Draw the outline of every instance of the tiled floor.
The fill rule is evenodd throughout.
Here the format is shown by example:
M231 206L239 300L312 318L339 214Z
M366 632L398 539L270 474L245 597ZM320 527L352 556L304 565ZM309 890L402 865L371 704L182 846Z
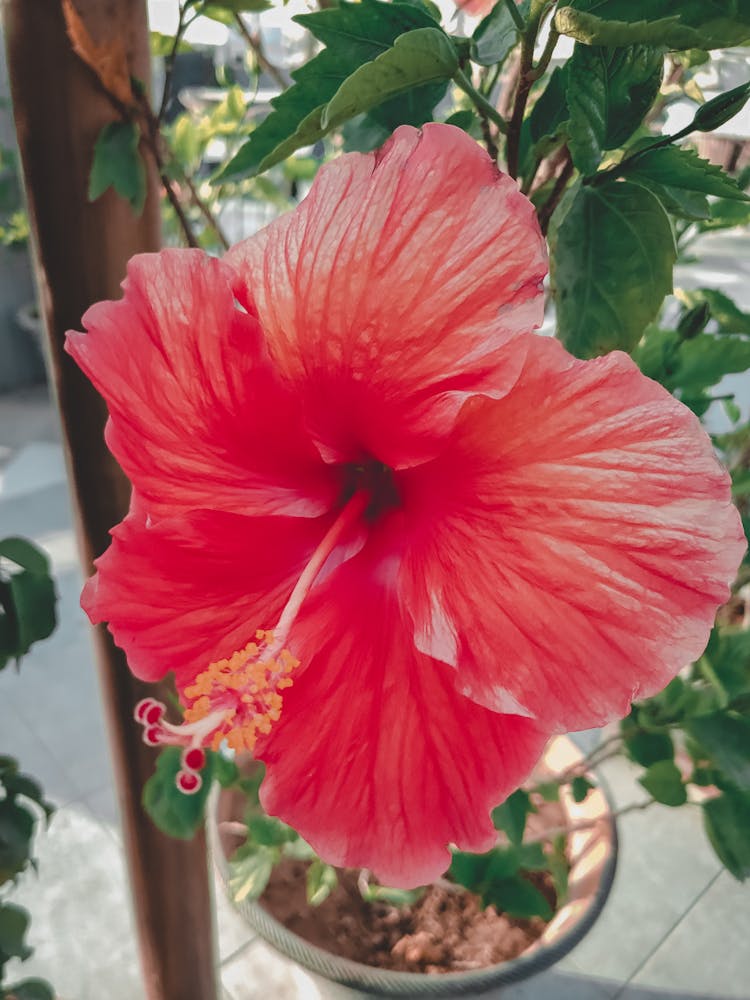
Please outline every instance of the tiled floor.
M15 897L32 912L33 959L12 971L45 976L56 984L61 1000L138 1000L142 997L109 759L85 618L77 605L80 583L56 424L42 389L0 397L0 534L26 534L44 545L53 558L61 599L59 628L51 639L37 647L24 663L20 675L9 669L0 674L0 751L15 754L27 770L40 778L59 810L38 843L39 875L25 878ZM704 838L698 810L657 808L622 818L620 863L613 893L597 925L573 953L554 970L501 992L503 1000L722 1000L750 998L750 891L722 872ZM357 994L322 982L284 960L254 936L217 891L218 953L225 1000L342 1000ZM681 282L727 287L750 308L750 263L740 272L738 245L726 237L713 243L712 272L682 272ZM605 772L619 804L639 797L631 771L620 761ZM750 389L746 382L739 386L747 406Z

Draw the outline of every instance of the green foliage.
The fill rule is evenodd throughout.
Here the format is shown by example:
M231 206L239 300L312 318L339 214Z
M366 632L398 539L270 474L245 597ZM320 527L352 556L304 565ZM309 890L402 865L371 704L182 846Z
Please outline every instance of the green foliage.
M750 38L750 10L744 0L653 0L570 0L569 4L559 7L555 17L555 24L559 31L587 44L599 44L619 46L642 43L665 46L674 49L687 49L695 47L706 49L729 47L741 44Z
M672 807L683 805L687 800L687 791L682 779L681 773L673 761L661 760L650 765L644 774L639 779L640 784L647 790L656 801Z
M750 793L727 792L704 803L703 808L704 823L707 835L718 857L733 876L742 882L750 876Z
M53 989L46 981L36 978L16 982L6 987L0 987L3 991L0 995L0 1000L55 1000L55 994Z
M578 45L567 65L567 103L569 111L569 148L575 166L584 175L593 174L599 166L604 151L621 146L635 131L651 106L660 88L664 65L663 49L644 45L615 49Z
M439 33L433 17L422 8L404 3L385 3L380 0L365 0L357 5L343 0L338 6L295 17L327 48L293 73L294 85L272 101L274 110L251 135L247 142L221 172L218 179L223 180L252 176L283 160L293 152L322 138L332 126L324 123L328 102L336 97L340 87L361 67L389 51L398 37L415 30L426 29ZM433 108L446 88L442 83L440 91L429 92ZM389 61L386 67L388 80L393 78L393 64ZM333 107L342 110L342 98ZM353 86L349 84L345 93L351 95ZM368 76L364 83L371 86L372 76ZM356 107L352 114L362 111L365 107ZM408 51L402 47L402 56Z
M576 803L580 803L584 801L588 795L590 791L596 787L587 777L580 775L573 778L571 785L571 791L573 798Z
M749 201L748 195L739 188L736 182L719 167L701 158L691 149L668 146L648 151L638 157L622 172L631 180L646 187L655 194L670 213L689 219L709 219L712 214L707 195L743 202Z
M400 93L411 88L450 80L459 68L454 47L442 31L431 27L407 32L395 40L394 45L371 62L365 63L343 82L339 89L323 110L320 125L327 131L339 125L358 114L365 112Z
M203 782L198 792L188 795L179 790L176 784L176 778L181 769L181 747L164 747L157 757L155 772L144 786L142 799L144 808L156 826L164 833L177 839L190 840L203 825L205 806L210 790L214 764L214 754L207 754L207 763L201 775Z
M25 939L30 919L28 912L23 908L10 903L0 902L0 975L4 966L14 957L24 961L32 954L32 949L26 944Z
M454 852L449 874L454 881L480 896L484 905L492 905L514 917L525 918L536 916L549 920L553 911L548 900L532 883L524 873L540 870L547 867L548 863L540 844L532 844L522 847L498 848L484 854L470 854L458 851Z
M229 889L235 903L257 899L267 886L275 863L279 860L278 851L271 847L248 842L240 847L234 854L230 863Z
M746 792L750 792L750 719L732 711L721 711L691 719L686 728L687 732L699 745L716 770L722 773L732 786Z
M338 877L335 869L318 858L310 864L307 871L306 882L306 897L309 904L313 906L317 906L324 902L338 884Z
M750 81L728 92L719 95L702 105L697 111L689 129L704 132L712 131L729 121L742 110L750 97Z
M49 562L42 550L23 538L10 537L0 540L0 670L12 659L18 662L29 650L34 643L49 636L55 628L57 599L54 583L49 574Z
M494 809L492 813L492 820L496 829L505 831L512 845L517 846L522 842L528 814L535 811L529 793L522 789L518 789L507 798L504 803Z
M137 124L131 121L116 121L105 124L96 141L89 182L88 197L90 201L95 201L110 187L130 204L135 214L140 215L144 207L146 195L146 176L145 167L139 151L140 130Z
M501 0L480 23L473 33L471 47L471 57L473 61L482 66L502 65L509 54L519 40L519 32L515 21L507 5Z
M616 349L632 351L672 287L672 273L676 252L669 219L657 198L644 188L628 181L591 186L579 185L551 241L552 281L558 316L558 335L569 351L579 357L592 357Z

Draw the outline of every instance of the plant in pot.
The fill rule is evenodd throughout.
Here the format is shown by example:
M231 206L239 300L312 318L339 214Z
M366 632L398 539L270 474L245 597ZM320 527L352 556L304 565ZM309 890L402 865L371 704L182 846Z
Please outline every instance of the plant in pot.
M711 634L716 609L727 603L746 545L732 494L747 494L744 415L719 385L724 375L749 367L747 315L715 288L667 301L675 262L698 230L746 216L748 197L737 180L698 157L684 139L719 126L745 105L750 83L697 106L690 127L670 136L658 131L665 105L696 94L694 46L734 45L750 34L742 12L716 21L694 5L662 18L644 4L500 2L463 38L442 25L433 4L365 0L297 17L322 45L212 179L226 197L312 143L328 158L300 206L216 259L203 254L181 200L180 161L140 88L99 75L123 119L94 149L94 196L111 183L137 208L142 155L176 160L163 177L168 199L189 246L133 260L121 301L93 306L67 348L109 403L109 444L134 485L132 507L82 597L92 621L106 621L140 678L176 677L179 711L148 699L135 709L147 743L164 748L144 802L159 824L185 836L200 822L212 779L228 787L220 823L230 886L260 928L303 962L324 962L326 974L385 992L476 990L498 977L526 974L554 958L590 924L612 881L614 832L591 766L622 753L643 767L641 808L702 802L710 842L737 878L747 874L747 715L746 633L727 610L722 631ZM391 967L370 975L317 953L264 915L295 872L312 905L347 927L337 901L346 897L370 929L357 956ZM487 975L477 970L513 953L440 955L424 924L437 909L474 923L494 945L502 920L527 956ZM531 775L551 736L624 720L589 757ZM557 338L539 336L549 253ZM719 401L734 429L712 442L699 422ZM172 52L193 15L222 8L238 25L236 5L187 1ZM100 75L79 22L72 21L77 51ZM561 35L576 40L568 60L554 60ZM225 748L254 760L249 772L223 757Z

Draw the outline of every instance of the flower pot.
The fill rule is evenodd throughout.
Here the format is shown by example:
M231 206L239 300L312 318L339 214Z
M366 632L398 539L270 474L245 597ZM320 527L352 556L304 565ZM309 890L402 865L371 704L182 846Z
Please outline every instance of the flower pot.
M582 803L575 803L564 788L561 799L568 827L594 821L594 826L574 830L569 836L569 857L571 866L567 899L538 939L517 958L481 969L440 974L426 974L392 971L349 960L315 946L288 929L257 902L244 901L236 907L256 933L283 955L312 972L329 980L372 995L395 997L424 996L475 996L492 989L528 978L551 966L571 951L590 929L604 906L613 882L617 855L617 836L608 795L600 784ZM219 831L219 824L241 819L244 799L241 793L231 790L220 792L215 800L211 836L214 857L225 886L228 878L228 859L238 842L236 836ZM537 780L543 781L580 760L580 752L569 739L561 737L550 744L536 773Z

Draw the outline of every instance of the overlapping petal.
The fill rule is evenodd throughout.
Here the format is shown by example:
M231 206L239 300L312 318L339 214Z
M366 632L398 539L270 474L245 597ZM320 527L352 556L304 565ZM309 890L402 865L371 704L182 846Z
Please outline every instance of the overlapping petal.
M468 135L450 126L427 124L422 131L402 126L377 154L347 154L319 171L310 193L300 207L233 249L227 258L236 268L239 298L259 315L275 363L296 385L322 453L329 460L354 460L366 453L396 468L420 461L450 429L465 395L480 391L500 396L512 383L523 360L521 352L503 350L509 339L540 324L543 310L541 283L546 271L546 252L532 207L509 177L501 175L486 153Z
M456 694L451 669L414 649L394 590L395 572L387 556L379 557L373 540L360 554L340 568L314 594L294 628L291 642L307 668L286 692L281 719L255 754L266 762L267 774L260 793L265 809L290 823L327 862L339 865L371 868L384 884L407 887L429 883L449 865L448 842L468 850L488 850L497 838L488 813L526 778L544 748L546 734L529 719L494 713Z
M156 681L172 670L181 689L193 681L210 663L229 656L252 639L257 628L272 628L302 569L326 530L329 519L274 517L248 517L220 511L198 511L150 525L137 504L134 512L112 531L113 539L108 551L96 561L98 572L86 585L81 603L93 622L107 622L117 644L125 651L131 670L143 680Z
M695 416L619 352L587 363L571 358L557 342L532 335L526 365L512 392L500 400L474 399L465 405L449 448L435 461L401 475L405 509L411 513L410 542L400 581L402 599L413 615L418 646L454 665L457 690L497 710L524 712L561 731L590 727L626 715L631 699L653 694L703 651L718 606L725 601L745 547L739 516L730 501L728 480Z
M339 488L302 428L298 401L274 373L256 320L237 307L230 285L228 268L198 250L166 251L156 255L140 255L130 262L122 300L95 304L82 319L89 333L69 333L67 348L103 395L110 409L107 442L153 515L168 516L178 510L205 507L263 514L317 515L329 507Z

